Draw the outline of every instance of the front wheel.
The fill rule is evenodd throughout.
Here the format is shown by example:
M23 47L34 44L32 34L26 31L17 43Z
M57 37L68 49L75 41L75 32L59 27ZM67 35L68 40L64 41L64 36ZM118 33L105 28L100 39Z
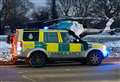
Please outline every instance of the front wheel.
M36 67L41 67L45 65L46 63L46 58L44 54L40 53L36 53L32 55L31 55L29 59L29 62L31 66Z
M94 51L90 52L90 53L87 57L87 61L89 65L100 65L102 61L102 53L99 51Z

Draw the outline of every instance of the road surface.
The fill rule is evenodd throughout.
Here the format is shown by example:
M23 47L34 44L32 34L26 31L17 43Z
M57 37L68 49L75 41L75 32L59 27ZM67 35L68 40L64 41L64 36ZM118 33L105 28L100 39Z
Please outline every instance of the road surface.
M103 64L99 66L89 66L77 64L70 64L54 65L49 65L45 67L40 68L35 68L23 65L3 65L5 66L1 65L0 68L0 82L120 82L120 64L112 64L106 63L108 64Z

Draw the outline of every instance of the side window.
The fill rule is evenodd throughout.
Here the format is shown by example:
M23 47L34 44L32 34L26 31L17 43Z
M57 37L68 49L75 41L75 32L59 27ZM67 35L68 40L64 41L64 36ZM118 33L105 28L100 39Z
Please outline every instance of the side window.
M48 43L57 43L58 41L58 37L57 32L45 32L44 35L44 41Z
M23 37L23 41L38 41L39 39L39 32L24 32Z
M64 43L73 42L73 40L76 39L72 36L68 34L70 33L66 32L61 32L62 39Z

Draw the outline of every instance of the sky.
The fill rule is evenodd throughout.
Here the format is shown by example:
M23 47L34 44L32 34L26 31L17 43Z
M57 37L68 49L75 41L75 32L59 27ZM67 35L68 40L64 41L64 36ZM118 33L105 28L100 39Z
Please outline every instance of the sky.
M41 6L45 6L47 1L45 0L29 0L34 3L35 3L35 5L36 7Z

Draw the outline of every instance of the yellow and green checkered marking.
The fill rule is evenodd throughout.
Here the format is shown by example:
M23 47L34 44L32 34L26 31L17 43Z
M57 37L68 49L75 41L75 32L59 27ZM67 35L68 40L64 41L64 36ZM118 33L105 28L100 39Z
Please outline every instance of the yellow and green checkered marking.
M49 43L35 42L24 42L23 45L24 43L23 48L23 50L37 48L42 48L46 50L48 52L80 52L84 50L83 45L82 44L68 43Z
M59 52L57 53L62 52L79 52L84 51L84 46L82 44L76 43L50 43L36 42L23 42L24 46L23 44L23 50L37 48L42 48L46 50L48 52ZM90 47L93 48L102 48L102 45L96 44L94 44Z

